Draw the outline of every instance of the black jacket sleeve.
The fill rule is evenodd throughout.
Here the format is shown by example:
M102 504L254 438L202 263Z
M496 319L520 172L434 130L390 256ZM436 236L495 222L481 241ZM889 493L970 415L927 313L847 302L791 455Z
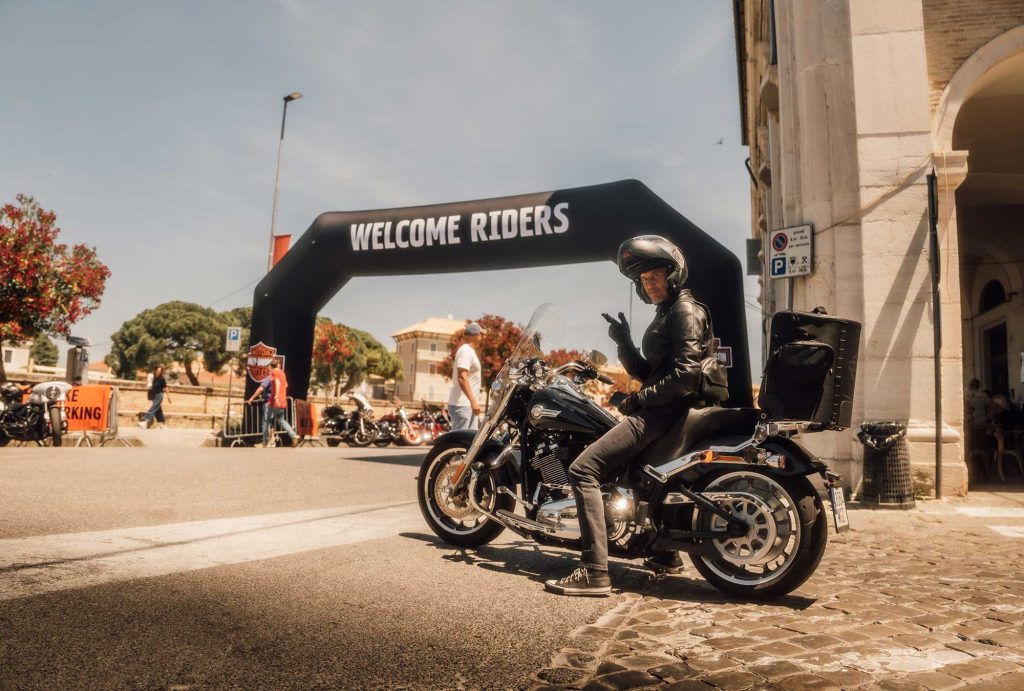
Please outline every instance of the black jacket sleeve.
M642 382L650 375L650 366L647 361L641 354L634 344L631 341L627 344L618 344L617 353L619 361L630 376Z
M679 299L671 307L667 319L671 340L671 350L672 366L669 372L662 378L638 392L638 398L641 405L645 407L661 406L697 396L699 390L700 362L706 355L707 346L706 339L708 321L707 316L701 306L689 300Z

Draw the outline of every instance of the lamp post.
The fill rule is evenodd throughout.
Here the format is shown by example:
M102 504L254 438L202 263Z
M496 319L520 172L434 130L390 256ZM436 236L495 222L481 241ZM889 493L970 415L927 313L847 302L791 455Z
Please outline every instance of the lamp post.
M272 269L273 263L275 233L278 198L278 194L280 167L287 110L288 104L292 101L300 99L303 95L298 92L294 92L282 98L284 102L283 107L282 121L277 158L275 177L272 219L268 257L268 272Z

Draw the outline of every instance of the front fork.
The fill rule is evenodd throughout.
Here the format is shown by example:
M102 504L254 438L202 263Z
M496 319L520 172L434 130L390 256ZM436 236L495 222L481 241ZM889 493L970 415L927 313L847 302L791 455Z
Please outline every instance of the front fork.
M508 385L492 415L486 415L484 421L474 438L464 458L462 466L456 469L451 488L453 493L461 492L467 485L471 476L478 475L484 467L474 467L474 462L480 450L493 433L502 417L510 399L517 387L516 385ZM471 473L464 472L468 469L472 469Z

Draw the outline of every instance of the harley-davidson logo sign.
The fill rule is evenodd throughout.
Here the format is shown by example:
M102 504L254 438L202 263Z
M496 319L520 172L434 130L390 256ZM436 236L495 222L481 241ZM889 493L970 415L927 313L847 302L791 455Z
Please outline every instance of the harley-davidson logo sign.
M280 360L282 369L284 366L284 356L277 356L277 349L269 346L261 342L250 347L247 358L247 370L249 375L253 380L258 382L267 377L270 373L271 369L270 365L272 360L276 357Z

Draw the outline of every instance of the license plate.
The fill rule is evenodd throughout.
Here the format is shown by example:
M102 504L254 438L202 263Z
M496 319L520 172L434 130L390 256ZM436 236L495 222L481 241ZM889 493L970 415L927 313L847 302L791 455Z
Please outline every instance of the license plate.
M846 508L842 487L830 486L828 489L830 499L836 532L839 533L849 529L849 520Z

